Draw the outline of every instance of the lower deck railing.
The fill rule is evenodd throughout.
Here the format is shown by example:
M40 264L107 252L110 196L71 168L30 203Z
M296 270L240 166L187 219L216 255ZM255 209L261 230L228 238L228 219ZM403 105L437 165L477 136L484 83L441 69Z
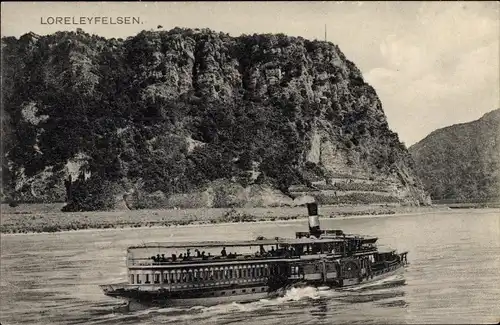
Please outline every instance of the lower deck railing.
M191 289L197 289L219 287L238 284L236 285L254 284L265 283L268 279L264 277L259 278L245 279L238 279L210 281L201 282L179 283L155 283L133 284L126 284L125 287L141 289L147 290L164 289L168 290Z

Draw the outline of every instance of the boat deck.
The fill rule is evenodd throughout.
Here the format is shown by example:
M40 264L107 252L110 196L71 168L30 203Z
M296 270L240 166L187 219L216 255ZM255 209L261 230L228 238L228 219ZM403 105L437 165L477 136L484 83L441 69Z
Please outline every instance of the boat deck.
M261 262L269 263L278 262L291 262L305 260L322 258L333 259L338 259L344 257L344 254L337 254L329 253L325 254L311 253L304 253L300 255L288 255L272 256L262 255L240 254L233 257L224 256L194 257L190 257L186 259L173 261L172 258L167 258L163 261L157 262L152 261L151 258L129 258L128 263L128 267L139 267L143 266L154 267L166 267L170 266L175 267L184 266L186 267L204 265L218 265L235 264L233 265ZM359 256L371 254L378 252L376 248L371 248L367 249L364 249L353 252L349 256Z

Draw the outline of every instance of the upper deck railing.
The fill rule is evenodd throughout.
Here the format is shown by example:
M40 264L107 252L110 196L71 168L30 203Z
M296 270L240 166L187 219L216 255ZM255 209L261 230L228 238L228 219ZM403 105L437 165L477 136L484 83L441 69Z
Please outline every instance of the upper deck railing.
M276 251L273 253L268 252L263 254L239 254L228 256L207 256L201 257L193 256L173 259L172 257L161 259L155 261L151 258L134 258L129 256L127 263L128 266L173 266L180 267L194 264L199 265L226 264L243 264L257 262L272 262L307 259L317 257L329 257L338 258L347 255L363 255L377 252L377 247L363 247L354 251L351 251L347 254L342 251L308 251L310 252L305 251L300 253L290 251L280 250Z
M144 258L128 259L129 266L170 266L181 267L193 265L204 265L227 264L242 264L256 262L268 262L284 260L296 259L300 259L300 256L260 256L258 257L254 256L242 255L235 258L216 257L212 256L204 259L198 258L194 258L172 261L172 259L170 258L163 261L155 262L150 259Z
M343 230L320 230L320 239L325 240L331 239L344 240L356 239L366 243L375 243L378 239L378 237L350 234L343 233ZM303 231L301 232L296 232L296 239L309 238L311 236L310 232Z
M255 240L233 241L213 241L191 242L167 242L149 243L138 246L132 246L128 248L129 251L134 250L164 248L168 249L179 248L204 248L227 247L248 247L266 245L264 246L271 245L290 246L297 245L320 244L338 242L342 242L343 238L327 238L323 239L303 238L281 238L278 237L270 239L264 238Z

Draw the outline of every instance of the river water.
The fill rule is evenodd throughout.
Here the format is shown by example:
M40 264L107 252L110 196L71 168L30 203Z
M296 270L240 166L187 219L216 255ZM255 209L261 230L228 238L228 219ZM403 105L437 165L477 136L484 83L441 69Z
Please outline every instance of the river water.
M341 219L321 219L322 228L342 229L346 232L379 236L378 244L409 251L408 259L411 263L404 273L405 285L389 279L371 286L358 287L345 291L319 290L312 288L291 289L285 297L246 304L231 304L208 307L150 309L143 311L127 313L115 310L121 301L103 295L97 285L126 281L125 250L129 246L151 241L173 241L255 239L259 234L268 237L293 237L296 231L307 231L307 219L283 222L248 223L158 228L95 230L46 234L1 235L0 290L0 321L2 325L21 324L288 324L336 324L469 323L498 323L500 318L500 210L458 210L420 214Z

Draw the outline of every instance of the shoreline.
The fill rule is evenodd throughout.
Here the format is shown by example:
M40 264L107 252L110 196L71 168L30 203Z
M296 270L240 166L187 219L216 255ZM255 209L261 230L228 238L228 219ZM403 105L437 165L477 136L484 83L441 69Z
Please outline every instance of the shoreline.
M241 208L177 210L172 209L152 210L112 211L107 212L103 211L74 213L55 212L51 213L27 212L2 214L0 233L5 235L49 233L117 229L157 228L178 227L196 227L215 224L222 225L238 223L249 223L286 222L301 221L308 218L304 207L274 207L272 208ZM365 205L358 205L354 206L324 206L320 208L320 216L325 220L329 219L338 220L422 214L427 212L442 211L452 211L448 207L438 206L413 207L407 206Z
M229 222L211 223L207 222L203 223L191 223L183 225L172 225L164 226L160 225L139 227L121 227L99 228L92 228L73 230L63 230L52 232L29 232L7 233L1 233L2 236L20 236L58 234L70 233L99 232L103 232L117 230L122 230L127 231L139 229L152 229L177 228L207 227L218 226L228 226L237 223L253 223L257 224L278 223L297 223L307 221L308 216L303 216L296 219L285 219L281 218L273 221L269 220L250 222ZM413 212L389 214L361 215L346 216L333 218L325 218L329 220L368 219L377 218L398 217L403 216L407 217L425 214L427 211L423 211L421 212ZM442 213L446 213L457 212L452 210L448 210L435 209Z

